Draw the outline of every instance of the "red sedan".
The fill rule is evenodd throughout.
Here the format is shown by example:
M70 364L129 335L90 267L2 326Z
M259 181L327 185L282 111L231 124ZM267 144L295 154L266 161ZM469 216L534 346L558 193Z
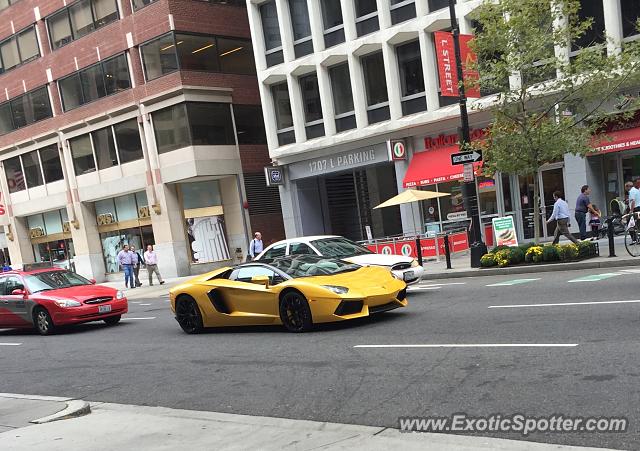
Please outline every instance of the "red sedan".
M11 271L0 274L0 328L36 328L41 335L49 335L59 326L103 320L107 325L115 325L128 310L128 303L124 293L115 289L98 285L70 271L52 268L21 271Z

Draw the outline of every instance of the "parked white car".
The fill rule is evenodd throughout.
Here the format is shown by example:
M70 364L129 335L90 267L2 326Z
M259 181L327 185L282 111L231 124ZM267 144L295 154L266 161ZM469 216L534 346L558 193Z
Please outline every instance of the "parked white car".
M254 260L268 261L278 257L293 255L302 255L307 254L340 259L363 266L380 266L388 268L396 278L403 280L408 284L417 283L424 273L424 269L414 258L401 255L389 255L377 254L358 244L346 238L339 236L328 235L324 236L314 236L283 240L270 245L261 253Z

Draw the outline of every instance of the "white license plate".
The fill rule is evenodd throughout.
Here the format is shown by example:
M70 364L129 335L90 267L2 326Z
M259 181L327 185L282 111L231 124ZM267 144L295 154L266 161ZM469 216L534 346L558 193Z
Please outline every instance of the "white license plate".
M111 312L112 309L111 305L100 305L99 307L98 305L99 313L106 313Z
M403 272L403 277L404 281L410 281L416 279L415 273L412 271L408 271L404 273Z

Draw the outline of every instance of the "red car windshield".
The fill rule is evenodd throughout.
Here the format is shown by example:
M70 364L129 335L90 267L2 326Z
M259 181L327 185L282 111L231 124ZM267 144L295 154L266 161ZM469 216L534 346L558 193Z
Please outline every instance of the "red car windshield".
M78 275L69 271L52 271L28 275L24 277L26 284L30 292L35 293L45 291L92 284L91 282L81 276Z

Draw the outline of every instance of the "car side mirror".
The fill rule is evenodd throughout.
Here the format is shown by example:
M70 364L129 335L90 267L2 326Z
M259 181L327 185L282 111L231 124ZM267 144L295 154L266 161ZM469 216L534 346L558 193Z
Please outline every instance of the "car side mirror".
M17 296L26 296L26 292L24 289L16 288L18 289L14 289L11 294Z
M92 284L96 284L97 282L96 280L92 278L93 279L89 279L89 282Z
M268 276L264 275L259 275L257 276L253 276L251 279L251 283L255 284L264 285L268 289L270 280Z

